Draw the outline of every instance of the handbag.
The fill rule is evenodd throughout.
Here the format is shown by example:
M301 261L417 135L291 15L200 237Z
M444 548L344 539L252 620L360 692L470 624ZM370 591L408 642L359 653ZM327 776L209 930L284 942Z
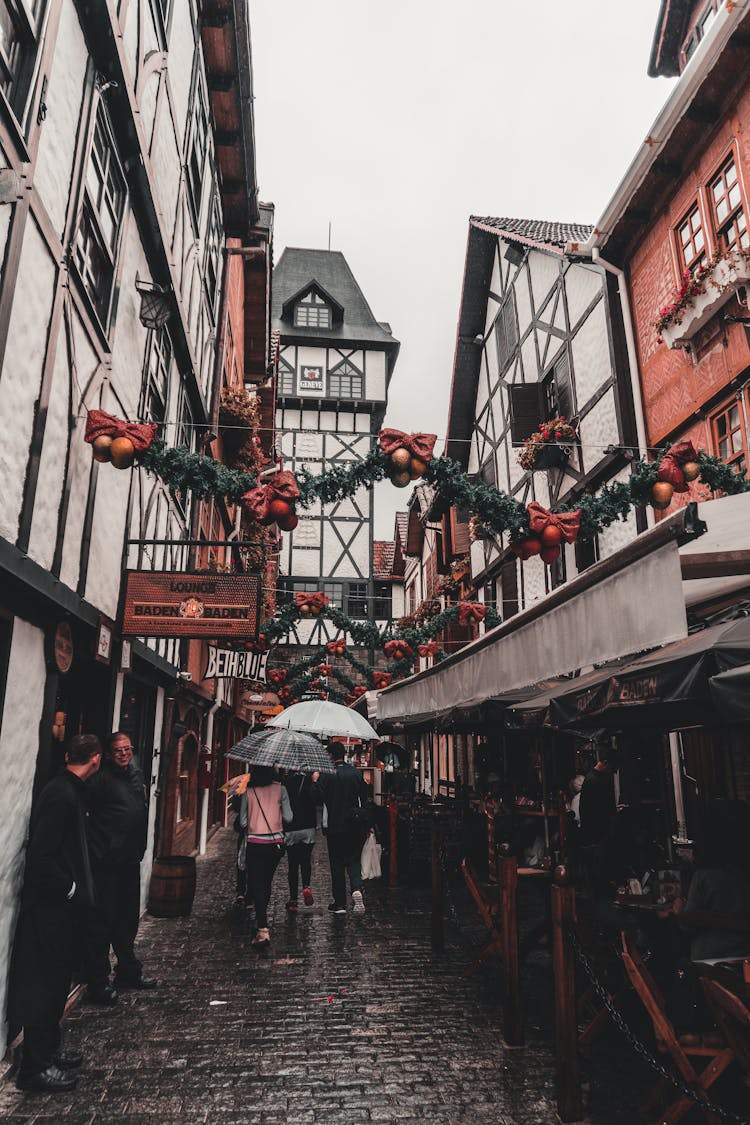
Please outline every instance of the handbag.
M361 871L363 880L367 880L381 877L381 860L382 846L377 842L374 829L370 829L362 849L361 856Z

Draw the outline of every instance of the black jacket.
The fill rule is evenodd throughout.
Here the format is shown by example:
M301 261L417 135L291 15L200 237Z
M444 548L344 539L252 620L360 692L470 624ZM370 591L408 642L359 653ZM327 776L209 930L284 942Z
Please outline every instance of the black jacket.
M309 776L289 773L284 782L288 795L293 814L292 822L285 822L284 827L286 831L295 831L310 828L315 828L317 824L317 806L313 786Z
M351 812L359 803L366 805L369 799L368 790L361 773L357 768L345 763L337 763L335 774L321 774L317 786L327 807L328 833L346 832L351 828Z
M92 859L98 864L139 863L145 853L147 838L147 811L143 773L132 761L124 770L107 760L87 784L89 809L88 828L89 843Z
M51 905L72 903L84 906L93 905L93 891L86 835L86 785L67 768L43 788L32 817L26 860L23 898L29 902L43 902ZM76 886L74 896L68 898L74 882Z
M616 809L613 774L609 771L592 770L587 776L582 787L579 808L581 835L581 842L586 845L602 844L610 840L616 815Z

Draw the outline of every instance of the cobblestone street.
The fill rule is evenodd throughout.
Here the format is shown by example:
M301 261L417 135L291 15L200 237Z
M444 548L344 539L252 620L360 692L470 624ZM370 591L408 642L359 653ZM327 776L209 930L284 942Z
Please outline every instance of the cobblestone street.
M528 1047L511 1051L503 1047L501 1023L490 979L464 977L467 954L454 927L447 925L447 954L437 957L430 953L428 892L368 886L366 916L330 917L326 847L321 837L315 850L314 907L286 917L286 861L277 872L271 915L272 951L265 959L251 949L248 935L231 931L229 907L233 889L234 834L222 831L210 842L208 855L198 863L198 894L190 919L143 919L139 952L161 983L157 993L125 994L116 1010L78 1006L66 1021L67 1043L81 1047L86 1058L75 1094L54 1097L19 1093L9 1080L0 1089L0 1116L4 1121L246 1123L438 1121L528 1125L555 1121L552 1053L548 1030L535 1029L533 1015L527 1017ZM612 1089L588 1092L590 1122L633 1122L632 1109L613 1107Z

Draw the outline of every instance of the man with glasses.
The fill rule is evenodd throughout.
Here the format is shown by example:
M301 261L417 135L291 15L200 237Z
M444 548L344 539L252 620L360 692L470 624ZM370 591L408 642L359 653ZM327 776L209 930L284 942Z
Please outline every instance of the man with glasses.
M155 989L157 981L143 974L142 965L133 951L140 918L140 864L147 846L147 804L143 774L133 761L134 748L128 735L117 731L110 736L107 755L101 769L88 786L89 805L88 834L96 901L96 905L91 914L87 946L87 998L91 1003L109 1006L117 1004L117 989ZM117 959L113 986L110 982L110 945Z

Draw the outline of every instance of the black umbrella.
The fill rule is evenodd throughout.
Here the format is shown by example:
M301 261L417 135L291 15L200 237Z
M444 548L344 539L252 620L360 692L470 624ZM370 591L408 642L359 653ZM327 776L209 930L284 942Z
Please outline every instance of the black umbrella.
M399 764L399 768L407 768L409 760L409 754L402 746L388 742L380 742L376 749L376 755L379 760L383 761L388 754L394 755L397 759Z

